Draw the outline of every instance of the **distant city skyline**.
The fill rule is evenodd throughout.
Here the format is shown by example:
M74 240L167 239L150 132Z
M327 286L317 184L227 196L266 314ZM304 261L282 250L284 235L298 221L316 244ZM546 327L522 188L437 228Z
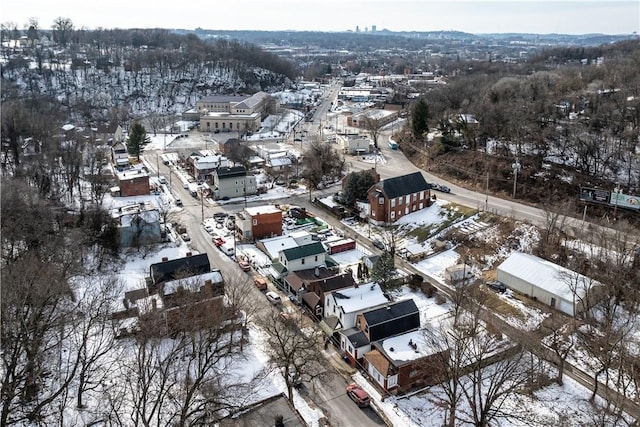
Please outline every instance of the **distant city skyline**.
M70 18L76 28L167 28L225 30L265 30L324 31L328 32L366 30L370 31L374 25L378 31L460 31L477 34L497 33L580 34L596 33L609 34L630 34L640 32L640 1L546 0L533 1L517 0L482 1L478 0L307 0L303 2L294 0L255 0L209 1L196 0L183 4L145 0L134 2L119 0L97 3L75 0L2 0L2 23L13 22L22 30L30 18L36 18L41 29L50 29L55 18L60 16Z

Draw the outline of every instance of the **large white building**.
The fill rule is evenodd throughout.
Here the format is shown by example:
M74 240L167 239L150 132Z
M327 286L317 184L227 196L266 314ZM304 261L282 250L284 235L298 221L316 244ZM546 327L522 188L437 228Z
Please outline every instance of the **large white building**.
M599 283L587 277L566 268L530 254L516 252L510 255L497 269L497 280L504 284L509 288L561 311L572 316L585 310L587 297L593 297L593 290Z

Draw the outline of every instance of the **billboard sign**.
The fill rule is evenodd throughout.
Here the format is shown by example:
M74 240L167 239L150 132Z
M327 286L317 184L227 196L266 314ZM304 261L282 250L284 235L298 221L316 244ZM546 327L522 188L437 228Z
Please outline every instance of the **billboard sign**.
M580 200L592 203L596 203L609 204L612 195L610 191L602 190L599 189L582 187L580 190Z
M636 196L622 194L617 192L612 192L611 195L610 204L617 207L631 209L640 210L640 197Z

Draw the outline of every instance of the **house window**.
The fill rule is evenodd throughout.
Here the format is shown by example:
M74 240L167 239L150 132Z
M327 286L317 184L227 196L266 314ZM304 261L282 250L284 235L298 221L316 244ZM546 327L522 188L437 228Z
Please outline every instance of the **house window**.
M397 200L397 204L400 205L402 204L402 197L398 197Z
M398 384L397 379L398 379L397 375L395 375L388 378L388 382L387 386L389 387L393 387L397 385Z
M394 219L395 217L395 211L392 211L391 214L391 218Z
M423 199L424 199L425 195L424 196L425 192L423 191L421 191L420 194L420 198Z
M301 264L304 265L305 263L305 259L303 259L305 258L301 259Z
M395 207L395 199L392 199L391 202L391 208Z
M384 198L379 198L379 205L383 205L384 203Z
M318 259L318 255L315 256L315 260L317 263Z
M409 375L410 378L413 378L417 376L418 375L418 371L416 370L412 370Z
M417 199L417 193L414 193L413 196L413 201L415 202Z
M409 204L410 202L410 195L406 195L405 199L405 203Z
M348 347L348 352L351 354L353 354L353 348L350 344Z
M252 223L254 226L257 225L257 219L253 219Z
M369 333L369 329L368 325L365 325L365 333Z

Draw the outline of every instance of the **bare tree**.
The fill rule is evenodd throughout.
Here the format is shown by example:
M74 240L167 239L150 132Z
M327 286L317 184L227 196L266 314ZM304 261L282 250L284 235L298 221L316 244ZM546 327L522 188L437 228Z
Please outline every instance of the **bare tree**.
M55 41L64 47L71 41L73 31L74 27L72 20L68 18L64 17L59 17L54 20L53 25L53 36Z
M382 123L379 119L370 117L364 117L364 127L369 133L372 139L374 146L377 151L378 148L378 140L383 127Z
M281 373L284 377L289 401L293 402L293 388L302 381L309 382L326 378L330 373L323 367L327 364L320 350L323 342L322 335L316 328L310 325L305 325L304 318L300 312L292 313L285 317L275 310L272 310L259 321L259 326L263 329L267 336L266 340L267 346L266 350L271 368Z

